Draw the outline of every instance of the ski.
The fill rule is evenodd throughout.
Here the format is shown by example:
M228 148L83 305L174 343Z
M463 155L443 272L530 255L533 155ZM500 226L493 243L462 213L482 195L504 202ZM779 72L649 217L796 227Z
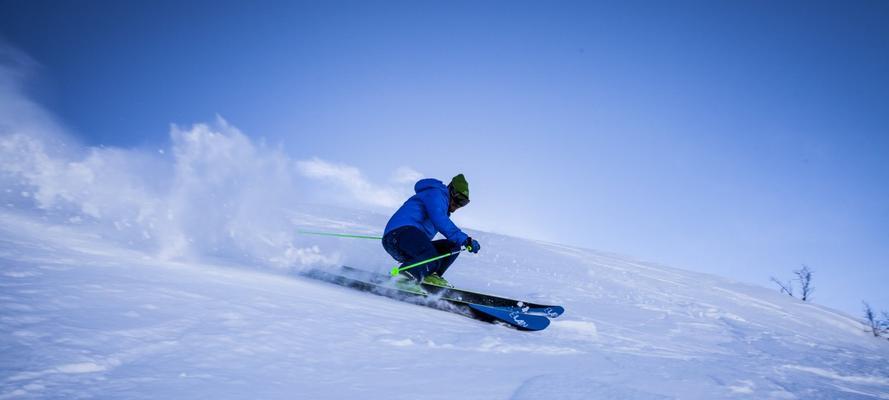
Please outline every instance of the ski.
M556 318L565 312L563 306L540 304L459 289L426 284L421 284L421 287L429 293L452 299L460 300L469 303L501 308L510 312L514 311L529 314L539 314L551 318ZM391 279L388 275L375 273L346 266L343 266L342 269L345 274L380 283L389 281Z
M476 304L438 294L422 293L406 290L393 286L390 280L382 281L355 276L341 275L319 270L312 270L303 274L309 277L395 299L459 314L482 321L492 323L500 322L519 330L530 331L537 331L545 329L551 323L545 316L525 313L518 309L513 309L506 307L494 307L482 304Z

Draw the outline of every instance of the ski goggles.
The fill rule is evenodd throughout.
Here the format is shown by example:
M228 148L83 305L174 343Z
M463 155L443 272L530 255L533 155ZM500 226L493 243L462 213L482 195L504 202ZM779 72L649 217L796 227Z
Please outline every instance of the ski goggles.
M466 206L470 201L468 197L462 193L458 192L453 192L452 190L451 197L451 198L454 204L457 208L460 208Z

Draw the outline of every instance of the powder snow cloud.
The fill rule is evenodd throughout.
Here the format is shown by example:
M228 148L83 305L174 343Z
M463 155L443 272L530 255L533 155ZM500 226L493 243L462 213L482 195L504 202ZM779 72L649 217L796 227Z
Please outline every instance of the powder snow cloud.
M67 131L54 115L25 95L24 84L40 67L26 55L10 47L0 45L0 203L5 213L35 213L56 223L90 229L108 240L122 242L164 259L184 259L210 257L242 261L246 264L285 267L340 263L337 252L320 249L308 239L297 235L287 212L307 203L317 202L387 212L400 204L411 192L413 182L422 175L408 167L397 168L387 184L374 183L357 167L316 158L297 160L290 157L281 149L253 139L221 117L210 123L199 123L189 126L171 125L168 146L159 151L109 146L89 146L81 143Z
M421 178L422 174L408 167L401 167L394 172L392 182L396 185L379 185L371 183L358 168L349 165L332 163L318 158L301 161L296 163L299 170L304 176L314 179L329 182L356 201L362 203L383 208L394 208L401 204L410 193L405 188L412 188L412 183Z

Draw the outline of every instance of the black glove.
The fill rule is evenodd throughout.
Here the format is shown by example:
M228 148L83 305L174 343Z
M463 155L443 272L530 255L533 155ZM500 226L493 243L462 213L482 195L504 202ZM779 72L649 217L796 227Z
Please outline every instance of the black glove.
M476 253L480 250L480 246L479 242L475 240L470 237L468 237L464 243L463 245L468 251L472 253Z

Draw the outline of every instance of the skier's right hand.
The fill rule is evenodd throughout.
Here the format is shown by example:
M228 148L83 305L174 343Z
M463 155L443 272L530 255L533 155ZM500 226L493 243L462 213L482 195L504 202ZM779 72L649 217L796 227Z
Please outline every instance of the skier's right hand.
M467 250L472 253L476 253L480 250L480 246L479 242L475 240L470 237L468 237L464 243L464 248L465 246Z

